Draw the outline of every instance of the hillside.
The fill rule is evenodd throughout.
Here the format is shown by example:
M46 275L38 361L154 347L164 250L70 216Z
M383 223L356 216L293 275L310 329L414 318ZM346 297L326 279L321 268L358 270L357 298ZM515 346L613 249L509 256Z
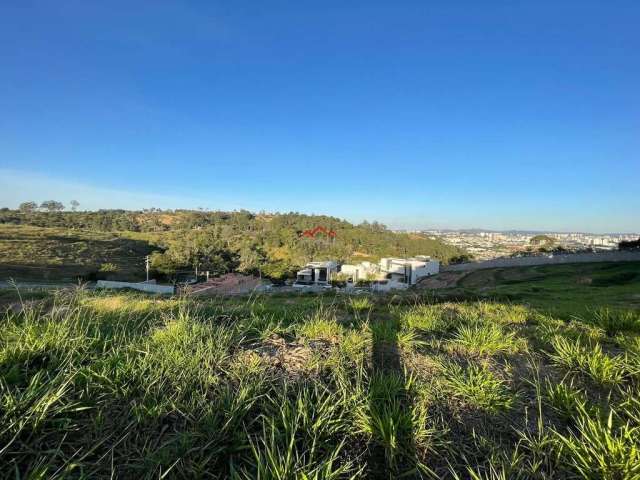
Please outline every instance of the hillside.
M94 278L105 263L116 267L108 275L113 278L144 278L143 256L152 252L152 268L155 274L170 278L181 272L194 270L196 266L202 271L208 270L214 275L236 270L281 279L292 275L298 267L311 260L333 258L342 261L376 260L384 256L432 255L444 262L463 253L460 249L420 235L397 234L376 223L355 225L333 217L292 213L284 214L254 214L247 212L154 211L150 212L107 211L91 212L41 212L25 213L5 209L0 212L0 278L36 278L39 271L44 272L52 279ZM330 236L320 232L314 237L305 236L304 232L320 226L335 234Z
M640 262L611 262L609 263L583 263L527 267L486 269L469 272L448 272L422 282L420 286L443 298L498 299L503 301L523 303L566 318L587 313L591 310L604 305L611 308L633 308L640 309Z
M87 279L94 279L101 269L109 269L108 265L116 266L113 274L123 279L139 279L144 272L144 257L155 250L148 242L126 238L118 234L85 231L62 228L49 228L0 224L0 280L12 279L44 282L53 281L73 281L80 277Z

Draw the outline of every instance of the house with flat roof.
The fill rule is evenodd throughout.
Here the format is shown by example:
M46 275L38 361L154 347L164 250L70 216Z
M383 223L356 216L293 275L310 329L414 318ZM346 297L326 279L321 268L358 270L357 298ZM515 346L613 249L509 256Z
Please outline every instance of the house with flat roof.
M296 276L296 280L293 285L294 287L317 286L323 286L328 285L331 280L338 272L338 263L334 261L320 261L316 262L311 262L305 265L305 267L298 271Z
M340 265L335 261L324 261L310 262L297 272L296 280L293 287L329 286L331 281L339 274L347 279L347 285L353 286L362 281L371 282L372 289L382 291L394 289L403 289L415 284L421 278L439 273L440 262L424 255L410 258L382 258L379 263L365 262L353 265L347 264Z
M415 285L420 278L432 275L439 273L440 262L427 256L417 256L410 258L382 258L380 261L380 271L384 273L386 278L395 282L405 284L408 286Z
M418 256L410 258L382 258L378 264L374 264L369 262L364 262L354 265L342 265L340 273L348 277L350 283L355 284L362 280L371 280L373 288L377 290L403 289L415 284L421 278L439 273L440 262L427 256Z

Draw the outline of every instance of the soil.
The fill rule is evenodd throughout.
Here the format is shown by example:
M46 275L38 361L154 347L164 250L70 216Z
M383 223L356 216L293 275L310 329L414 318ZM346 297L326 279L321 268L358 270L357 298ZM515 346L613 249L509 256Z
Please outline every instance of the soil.
M327 355L330 348L329 342L318 340L313 340L304 344L296 342L288 342L283 338L275 334L265 340L251 347L250 350L258 354L266 364L277 370L283 370L288 376L299 376L309 372L310 366L310 361L314 354Z

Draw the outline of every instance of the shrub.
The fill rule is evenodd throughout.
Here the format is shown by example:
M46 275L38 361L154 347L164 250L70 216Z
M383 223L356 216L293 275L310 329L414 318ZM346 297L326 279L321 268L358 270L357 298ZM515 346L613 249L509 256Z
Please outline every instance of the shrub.
M104 273L113 273L118 271L118 267L115 264L111 263L104 263L100 265L99 272Z

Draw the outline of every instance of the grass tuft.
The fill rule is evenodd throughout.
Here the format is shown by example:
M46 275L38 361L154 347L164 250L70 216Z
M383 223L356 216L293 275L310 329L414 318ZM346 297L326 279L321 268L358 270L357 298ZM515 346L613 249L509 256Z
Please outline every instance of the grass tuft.
M446 366L445 374L446 386L451 394L469 406L495 414L506 411L514 405L515 395L511 393L506 383L497 377L485 366L471 364L465 369L456 364Z
M551 341L555 352L549 356L557 365L563 366L573 371L585 374L596 383L605 386L612 386L620 384L626 375L626 371L624 358L619 356L610 356L603 352L600 344L588 345L583 344L580 339L574 340L570 340L560 336L557 336Z
M514 333L505 331L500 325L493 323L476 323L471 325L463 325L458 328L453 338L453 344L462 347L468 352L475 355L494 355L502 353L511 353L517 351L518 347Z
M583 478L622 479L640 479L640 429L627 423L616 425L614 421L614 411L610 412L606 421L592 416L583 409L576 419L576 428L566 435L558 434L558 438L561 443L561 455L576 471Z
M607 308L601 308L594 311L587 321L603 329L608 336L614 336L621 332L625 332L640 333L640 313L630 310L615 310Z

